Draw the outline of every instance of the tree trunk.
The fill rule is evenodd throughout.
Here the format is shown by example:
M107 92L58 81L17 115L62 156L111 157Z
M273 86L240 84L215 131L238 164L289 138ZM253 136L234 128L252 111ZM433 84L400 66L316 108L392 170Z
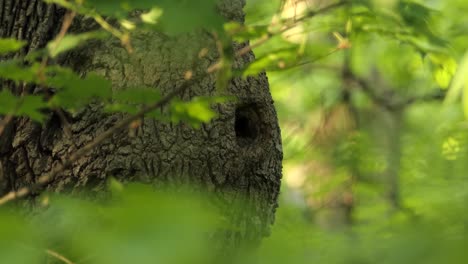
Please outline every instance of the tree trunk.
M184 123L166 123L145 117L135 134L125 131L115 134L78 161L46 187L51 191L77 191L91 188L99 193L103 191L107 177L113 176L122 181L139 181L162 185L173 185L192 184L215 194L224 213L238 229L230 235L232 241L257 241L269 232L269 226L273 222L280 186L282 154L280 132L266 74L244 80L238 78L232 79L225 92L238 98L237 102L221 103L214 106L219 116L210 123L202 125L202 129L195 129ZM202 31L171 37L155 32L132 36L132 42L135 52L129 55L117 40L96 41L62 57L56 62L71 67L81 74L96 72L112 81L114 90L142 85L161 90L162 94L167 94L184 82L184 73L189 70L200 73L217 60L216 44L211 35ZM67 114L72 134L70 139L64 132L64 126L55 113L50 114L44 125L36 124L25 118L17 118L8 125L0 139L0 195L34 183L39 177L48 173L68 156L123 118L124 114L103 114L99 105L93 105L74 113ZM52 5L47 5L38 0L0 0L0 37L12 37L29 42L19 55L24 55L45 45L59 31L64 11ZM179 98L186 100L198 96L212 96L217 94L214 76L207 76L182 93ZM242 21L244 0L223 0L219 5L219 10L227 19ZM250 53L236 60L236 68L252 60L254 56ZM89 21L77 19L72 28L80 31ZM197 54L203 47L212 51L203 59L198 59ZM241 201L245 205L242 210L232 210L231 206ZM235 49L241 48L242 44L234 44ZM34 87L29 92L34 93Z

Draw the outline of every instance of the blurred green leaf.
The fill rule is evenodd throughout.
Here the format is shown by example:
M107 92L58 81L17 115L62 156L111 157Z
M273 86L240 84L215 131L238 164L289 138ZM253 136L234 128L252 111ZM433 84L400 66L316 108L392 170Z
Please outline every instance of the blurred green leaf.
M128 104L143 105L154 103L158 101L161 97L160 93L157 89L153 88L141 87L129 87L124 90L120 90L113 93L113 99L115 102L128 103Z
M31 224L22 217L16 216L5 210L0 213L0 254L4 263L22 263L39 264L44 257L45 251L43 247L42 241L39 237L38 230L37 228L32 228Z
M30 117L33 120L42 123L44 119L45 115L40 111L47 108L47 105L42 96L38 96L28 95L21 98L20 97L21 102L18 108L17 109L17 115L22 115Z
M159 4L152 0L134 0L130 1L126 0L85 0L85 6L91 9L95 10L99 13L103 15L116 17L121 18L126 17L130 11L137 9L143 10L151 8Z
M17 116L26 116L37 122L42 122L44 118L44 114L40 111L48 107L41 96L37 96L29 95L19 97L15 96L7 89L3 89L0 93L0 114L10 115Z
M439 87L446 90L449 86L457 70L457 65L456 61L452 58L448 56L439 54L430 54L429 56L432 62L435 66L435 70L433 72L434 78Z
M107 100L111 98L112 94L112 87L110 81L107 80L95 74L91 73L84 78L76 78L76 76L70 74L68 75L55 76L51 81L52 84L58 85L59 91L53 96L49 102L50 105L56 107L61 107L72 110L76 109L90 103L93 99L98 98L102 100Z
M241 24L237 22L229 22L224 24L224 28L227 33L232 36L232 37L235 41L242 42L250 41L259 38L268 34L269 34L268 26L248 26Z
M162 0L158 2L158 6L163 10L163 14L160 19L160 23L165 33L176 34L180 33L193 32L193 30L202 28L221 31L223 26L223 19L216 9L217 0L192 1L180 0Z
M186 102L179 100L174 100L171 104L171 111L170 115L173 122L178 122L182 121L186 122L190 124L195 128L199 128L201 124L211 121L213 118L217 117L217 113L212 109L211 105L217 103L221 103L226 102L230 98L222 97L194 97L190 102Z
M467 52L462 59L457 70L449 88L449 90L445 100L446 103L453 103L458 100L464 91L465 86L466 87L468 72L468 52Z
M0 37L0 55L16 51L20 49L26 45L26 42L17 40L15 39L1 39Z
M159 8L155 7L153 7L150 11L143 14L141 16L142 21L148 24L157 24L157 23L162 15L163 14L163 10Z
M17 82L22 81L30 83L37 83L39 80L38 75L40 67L39 63L35 63L29 67L21 65L20 61L12 60L0 61L0 78Z
M101 31L96 31L92 32L88 32L80 34L67 34L61 39L57 43L57 39L48 43L47 48L51 57L54 58L60 54L75 48L81 45L87 41L94 39L101 39L109 35L105 32Z
M165 33L170 34L175 34L191 32L195 29L205 28L208 29L214 29L220 31L222 27L223 20L216 10L216 0L193 1L177 0L159 0L161 1L143 0L130 1L122 0L87 0L84 5L91 10L95 10L100 14L114 17L122 19L127 17L130 12L134 10L152 10L141 17L144 23L155 24L157 18L159 28L162 28Z
M276 51L269 54L263 57L260 57L250 64L243 70L242 75L244 77L257 75L261 72L267 70L271 70L285 68L289 64L294 64L294 62L297 57L297 50L293 47L288 49Z
M8 90L4 88L0 93L0 113L3 114L11 114L15 113L17 106L18 102L18 98L15 96Z
M180 190L177 194L167 191L155 192L150 186L132 185L123 188L117 193L113 193L111 200L103 204L92 203L82 200L53 196L50 202L50 209L38 217L36 221L53 221L54 225L42 225L43 232L60 244L62 251L68 255L85 257L92 256L86 263L127 263L131 262L144 263L206 263L210 257L211 248L206 246L209 240L208 234L213 232L219 220L203 198L192 195L186 195Z
M159 101L161 97L161 95L159 91L153 88L141 87L131 87L124 90L119 90L114 92L112 96L112 102L105 106L106 111L113 112L120 112L132 114L136 114L141 110L143 106L153 104ZM159 109L146 114L149 116L155 118L159 118L162 116Z

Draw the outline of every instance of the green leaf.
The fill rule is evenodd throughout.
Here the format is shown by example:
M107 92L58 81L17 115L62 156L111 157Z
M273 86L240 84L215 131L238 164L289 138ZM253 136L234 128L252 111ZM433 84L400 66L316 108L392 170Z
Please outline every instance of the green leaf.
M118 194L123 192L124 190L124 185L113 177L110 177L107 184L108 184L108 188L111 192L113 194Z
M434 78L436 82L440 87L440 88L445 89L449 87L451 79L452 79L453 75L453 74L449 72L446 68L440 67L438 67L434 72Z
M401 0L398 5L398 10L403 20L406 24L424 31L428 30L428 23L434 10L427 7L421 4L411 1Z
M446 104L451 104L456 102L465 91L467 86L466 84L468 81L467 76L468 78L468 52L466 52L460 63L457 71L454 77L449 88L445 101Z
M231 36L232 36L233 40L240 42L243 42L259 38L268 34L269 34L268 26L263 25L259 26L248 26L241 24L237 22L229 22L224 24L224 28L227 33Z
M54 58L61 53L68 51L77 47L87 41L94 39L98 39L105 38L108 34L102 31L96 31L92 32L88 32L80 34L75 35L71 34L66 35L65 37L58 42L55 40L47 44L47 49L51 57Z
M17 82L22 81L32 83L38 83L38 75L40 66L37 62L30 66L25 66L21 65L19 61L13 60L5 61L0 62L0 78Z
M295 47L291 48L287 48L286 50L276 51L271 52L271 53L259 58L252 63L248 65L246 69L243 71L242 76L245 77L250 76L254 76L265 70L270 69L276 69L284 67L286 63L294 60L297 56Z
M158 5L163 10L163 14L160 20L160 24L162 27L164 32L170 34L176 34L189 32L193 32L193 30L203 28L221 31L223 26L223 20L216 8L217 0L192 1L182 0L158 0Z
M91 10L87 8L82 5L83 0L74 1L62 0L42 0L45 2L51 4L55 4L63 7L69 10L73 10L79 14L86 15L95 15L93 10Z
M76 81L78 81L81 79L72 69L59 66L55 65L51 66L49 66L45 68L46 79L45 81L47 86L54 88L61 89L71 84Z
M51 197L50 210L41 210L42 219L37 220L39 227L48 238L54 238L52 245L59 247L65 256L75 256L78 263L110 263L117 264L140 263L206 263L210 252L211 248L206 246L209 242L208 234L214 233L218 224L217 214L207 206L207 202L195 195L186 195L180 189L172 194L160 190L156 193L151 186L131 185L122 189L117 193L113 192L112 197L106 204L75 199L68 197ZM180 248L184 248L184 253L180 255ZM55 223L50 225L43 225L39 223ZM12 263L31 263L29 262L8 262ZM66 251L74 253L68 255ZM91 256L90 261L85 259Z
M216 6L218 1L216 0L193 1L179 0L162 0L158 1L148 0L137 0L133 1L123 0L89 0L85 1L83 6L79 6L73 3L62 0L46 0L46 2L58 4L66 8L74 10L85 15L90 15L96 12L102 15L122 19L127 18L130 12L134 10L152 10L141 17L144 23L153 24L157 21L159 27L166 33L172 35L181 33L192 32L196 29L205 28L205 29L222 31L223 19L217 10Z
M132 104L138 104L143 105L157 102L161 97L161 95L159 91L153 88L141 87L131 87L133 88L128 88L124 90L115 91L112 97L115 102L125 103Z
M21 116L26 116L37 122L42 122L44 119L44 114L39 111L48 107L41 96L28 95L26 96L18 97L14 95L7 89L3 89L0 93L0 114L6 115Z
M133 115L138 113L141 109L141 107L136 106L132 105L117 103L113 103L105 106L105 111L111 113L126 113L131 114Z
M0 55L12 52L14 52L20 49L26 45L26 42L17 40L15 39L10 38L6 39L0 39Z
M186 102L178 100L173 101L171 105L171 118L173 122L178 122L183 121L188 123L194 127L199 128L202 123L210 122L213 118L217 117L217 113L210 107L214 103L220 103L224 102L230 99L225 97L196 97L191 100L192 101Z
M163 10L157 7L153 7L150 11L141 15L141 18L143 22L149 24L153 24L151 25L157 24L158 20L159 20L163 13Z
M434 79L440 88L444 89L448 88L457 69L457 62L451 57L446 55L440 54L435 54L433 53L429 55L430 60L435 67L433 71L433 75Z
M44 120L45 115L39 111L42 109L48 108L46 103L41 96L38 96L28 95L21 98L21 102L17 110L17 115L20 115L27 116L33 120L42 123Z
M4 88L0 93L0 114L5 114L3 115L9 114L13 114L16 110L17 104L19 99L15 96L8 90Z
M465 83L463 87L463 92L462 99L463 111L466 119L467 118L468 120L468 81L465 81Z
M66 78L56 78L52 83L60 84L61 88L52 98L49 103L55 107L63 107L71 110L75 110L78 108L90 103L94 99L98 98L102 100L110 99L112 94L112 87L110 81L107 80L95 74L91 73L83 79L79 79L72 75L64 76Z
M136 114L141 110L142 106L151 104L155 103L160 100L161 96L160 92L154 88L140 87L132 87L124 90L120 90L113 93L112 100L113 102L105 106L105 110L109 112L119 112L132 114ZM161 117L160 110L154 110L146 115L155 118Z
M125 0L88 0L84 3L87 8L96 10L100 14L113 17L122 18L126 17L129 12L133 10L138 9L142 10L149 9L157 5L158 5L158 1L150 0L131 0L133 1Z
M24 218L13 215L11 211L5 210L0 211L0 233L2 234L0 240L0 253L3 263L26 263L37 264L41 263L43 258L42 245L45 242L40 239L39 233L37 228L32 228L31 223Z
M185 105L185 106L187 113L190 117L194 117L202 122L208 122L212 119L218 115L210 108L210 107L209 103L201 102L198 100L193 100L192 102Z

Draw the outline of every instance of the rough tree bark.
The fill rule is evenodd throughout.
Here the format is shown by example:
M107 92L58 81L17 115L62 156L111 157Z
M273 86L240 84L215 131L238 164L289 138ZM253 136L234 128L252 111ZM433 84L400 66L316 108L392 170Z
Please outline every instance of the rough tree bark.
M131 136L127 130L114 135L77 162L46 187L51 191L76 191L91 187L98 192L102 191L109 176L114 176L123 181L143 181L157 185L166 184L177 185L192 183L215 194L224 213L238 228L229 235L232 241L257 241L269 232L269 226L273 221L280 187L282 151L279 127L266 76L264 72L256 77L243 80L236 78L231 81L226 92L239 98L236 102L216 104L215 108L220 117L196 130L186 124L166 123L149 118L145 118L135 134ZM147 33L134 36L132 42L135 52L129 55L117 40L107 40L94 43L61 57L57 62L73 68L80 73L97 72L112 81L114 90L141 85L158 88L166 95L184 81L184 74L188 70L200 73L217 60L216 47L212 35L200 31L175 37L169 37L159 33ZM36 124L25 118L17 118L9 124L0 139L0 194L34 184L37 178L48 173L77 148L82 147L126 115L103 115L98 105L92 105L68 116L72 137L68 139L64 132L63 125L55 113L50 114L44 125ZM39 0L0 0L0 37L12 37L27 41L28 45L18 55L24 55L45 45L59 31L64 11L52 5L47 5ZM184 101L196 96L211 96L216 94L215 76L207 76L180 95ZM219 10L227 19L242 21L244 0L223 0L219 5ZM254 54L250 53L235 61L238 66L254 59ZM250 209L230 210L228 206L241 201ZM87 25L89 21L77 19L72 28L79 30ZM202 47L212 51L201 61L196 56ZM238 49L243 45L235 44L233 48ZM29 92L34 93L36 88L30 87Z

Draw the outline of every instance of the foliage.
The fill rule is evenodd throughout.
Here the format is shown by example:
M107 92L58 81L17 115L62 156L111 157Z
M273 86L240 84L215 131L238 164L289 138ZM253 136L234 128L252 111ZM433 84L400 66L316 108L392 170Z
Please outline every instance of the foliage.
M54 261L52 252L74 259L75 263L127 263L131 262L144 263L206 263L211 248L205 246L210 238L206 235L221 225L214 213L205 206L206 201L198 197L185 195L180 190L176 195L165 192L156 193L148 186L128 186L124 188L117 183L112 182L112 196L101 203L87 201L83 199L52 195L43 195L41 212L29 217L30 221L14 220L11 213L3 212L1 223L2 229L2 240L7 246L2 247L2 256L6 256L10 263L43 263L47 255ZM183 254L178 253L183 249Z
M138 30L150 30L173 36L202 28L219 36L223 43L250 41L258 59L244 68L231 70L233 57L243 55L225 48L220 50L220 62L212 73L218 74L218 85L223 86L234 76L247 77L267 69L282 126L285 152L283 193L277 219L271 237L265 240L257 253L242 252L231 263L442 263L462 263L466 259L468 180L466 174L468 153L466 132L468 111L468 66L466 13L468 4L462 0L430 1L403 0L315 1L247 0L247 24L223 22L216 10L215 1L198 1L46 0L94 20L102 29L76 34L63 32L41 50L22 58L10 55L21 51L28 44L14 39L0 39L0 79L17 85L41 87L51 95L16 93L0 87L0 113L6 121L13 116L24 116L43 123L45 113L60 110L74 112L98 101L105 111L137 117L141 114L167 122L186 122L196 127L217 117L211 105L226 102L227 98L197 97L188 102L162 95L152 87L129 87L115 92L109 80L94 73L84 76L49 61L93 40L115 37L130 53L132 36ZM45 259L59 263L66 257L76 263L206 263L212 260L213 239L206 235L224 226L216 211L201 208L206 203L199 197L155 193L145 186L124 186L112 181L110 198L91 203L85 199L43 194L41 211L33 216L11 213L12 208L2 208L0 220L0 254L4 263L44 263ZM168 114L150 107L167 101Z

